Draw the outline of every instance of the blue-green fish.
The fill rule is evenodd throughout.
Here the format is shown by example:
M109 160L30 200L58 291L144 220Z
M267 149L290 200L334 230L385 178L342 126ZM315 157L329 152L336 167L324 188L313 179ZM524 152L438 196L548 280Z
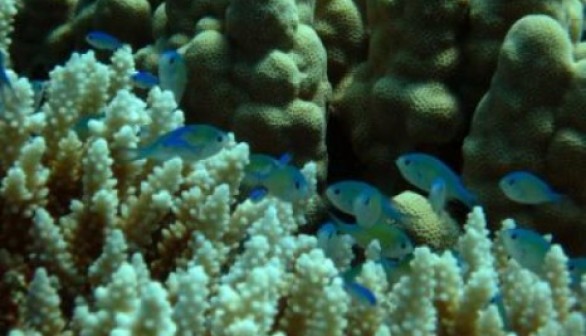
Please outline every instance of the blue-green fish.
M567 267L570 274L571 283L571 287L575 290L580 290L581 288L582 277L586 272L586 257L580 257L578 258L572 258L568 260Z
M305 177L298 168L290 165L285 165L274 169L264 178L260 182L258 186L253 189L250 195L250 199L254 202L260 201L267 193L286 202L294 202L309 197L309 184Z
M365 248L375 239L378 239L381 249L381 255L388 258L399 259L404 257L412 252L414 248L413 244L410 238L402 229L387 223L379 222L374 225L369 227L365 227L355 224L346 223L331 215L332 221L338 231L352 236L360 247Z
M243 184L252 186L261 184L262 181L267 178L274 169L287 165L291 160L292 157L288 152L277 159L269 155L263 154L251 154L249 158L249 162L245 168L245 176L243 182Z
M375 306L377 302L376 297L370 289L365 286L354 281L344 280L344 289L348 292L351 297L355 299L359 302L368 306Z
M158 74L160 86L162 90L168 90L173 93L177 104L181 101L187 82L187 67L183 56L174 50L164 52L160 57L158 64Z
M505 195L510 199L516 202L524 204L539 204L560 201L563 197L562 195L556 192L544 181L532 173L525 171L516 171L508 174L501 179L499 183L499 186Z
M369 227L374 225L379 222L384 223L389 219L399 223L405 223L411 216L404 213L396 207L394 201L390 200L387 196L381 193L378 189L372 187L364 190L357 195L353 203L353 213L356 219L357 224L364 227Z
M542 271L542 266L545 256L552 245L543 236L533 230L518 228L504 230L502 233L502 238L503 244L508 255L516 260L521 266L538 274Z
M325 194L328 200L339 210L344 213L354 215L354 203L359 194L366 190L373 188L371 185L363 182L352 180L346 180L331 184L326 190Z
M6 98L6 94L14 94L13 89L9 78L6 72L5 55L0 49L0 115L4 114Z
M489 304L492 304L496 306L498 312L501 319L503 323L503 326L505 330L510 330L510 325L507 313L506 307L505 307L503 298L501 293L499 292L493 296L489 302Z
M150 89L155 86L159 84L159 80L156 76L151 73L147 71L137 71L137 72L131 75L130 78L133 85L141 89Z
M323 249L321 250L327 251L328 249L329 243L332 238L336 235L336 229L334 224L330 222L327 222L322 225L318 230L316 234L317 242L318 240L318 246Z
M443 212L447 199L447 187L445 182L443 178L439 177L433 181L430 191L429 190L428 200L434 212L439 215Z
M100 31L90 31L86 36L86 42L96 49L103 50L113 51L121 47L122 47L123 43L115 37L107 33Z
M79 118L77 122L73 126L73 130L77 135L80 140L84 141L90 136L89 125L90 121L95 120L101 119L105 117L105 112L99 112L99 113L83 116Z
M430 155L422 153L411 153L400 156L395 162L402 176L409 182L418 188L428 192L432 189L433 183L439 178L443 179L446 186L446 194L448 199L457 199L469 207L472 207L477 204L476 197L468 190L465 187L459 176L440 160Z
M413 259L413 255L414 254L410 253L400 259L381 258L380 263L386 275L388 283L391 285L398 282L401 277L411 274L411 262Z
M33 91L33 96L34 106L33 104L34 111L39 111L39 110L44 99L46 90L49 84L49 82L48 81L38 80L31 80L31 84Z
M331 203L339 210L344 213L354 215L358 224L366 227L371 226L380 221L385 221L389 219L399 222L403 222L409 218L409 216L397 209L393 202L389 199L376 188L364 182L352 180L345 180L330 185L326 190L326 196Z
M165 161L175 157L179 157L188 161L196 161L208 158L220 152L228 143L228 137L225 132L213 126L201 124L195 125L188 125L180 127L159 137L157 140L146 146L133 149L126 149L121 152L122 159L129 161L149 158L158 161Z

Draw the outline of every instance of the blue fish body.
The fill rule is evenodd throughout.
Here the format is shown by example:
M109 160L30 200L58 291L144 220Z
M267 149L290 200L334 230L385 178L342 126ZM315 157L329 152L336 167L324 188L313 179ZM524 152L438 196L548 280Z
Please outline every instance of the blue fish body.
M0 89L4 90L6 88L12 90L12 86L10 81L6 72L5 56L3 52L1 50L0 53Z
M399 223L405 223L410 217L410 216L402 212L395 206L393 201L389 199L377 189L373 187L364 190L355 197L353 204L353 213L356 218L357 224L364 227L369 227L374 225L379 222L383 223L389 219Z
M135 149L127 149L123 154L123 159L128 160L135 160L148 158L157 161L165 161L175 157L180 157L185 160L190 161L196 161L208 158L220 152L228 143L228 137L226 133L219 129L210 125L199 124L195 125L188 125L180 127L163 135L149 145Z
M508 255L516 260L521 266L538 274L542 271L542 266L545 256L552 245L543 236L533 230L518 228L504 230L502 236L503 244Z
M430 155L422 153L411 153L400 156L395 162L402 176L409 182L416 187L428 192L432 189L433 183L439 178L443 179L446 185L446 194L449 199L457 199L470 208L477 204L476 197L468 190L465 187L459 176L440 160Z
M291 154L285 153L280 158L276 159L269 155L261 154L254 154L250 155L249 162L245 169L245 174L243 184L252 186L259 185L271 174L273 170L286 165L291 161Z
M378 303L376 297L372 291L365 286L353 281L344 281L344 287L347 292L354 298L358 301L368 306L374 306Z
M495 305L499 314L500 317L503 323L503 326L505 330L510 330L510 326L506 308L504 304L503 298L501 293L498 293L492 297L489 303Z
M560 201L563 197L562 195L556 192L544 181L532 173L525 171L515 171L504 176L499 182L499 187L508 198L516 202L524 204L539 204Z
M379 222L374 225L369 227L365 227L355 224L348 224L339 219L334 216L331 216L336 229L341 232L352 236L360 247L365 248L374 240L378 239L381 249L381 255L388 258L395 259L400 259L411 253L414 249L414 245L408 235L400 228L384 222Z
M32 80L31 83L34 95L33 94L34 106L34 111L39 111L39 110L44 99L45 93L49 84L48 85L49 81L36 80Z
M413 259L413 254L406 254L403 258L397 259L381 258L380 263L386 275L388 283L392 285L393 284L399 282L400 278L411 273L411 266L410 264Z
M139 71L131 75L131 80L133 84L134 85L139 88L144 89L150 89L155 86L159 84L159 80L156 76L149 72L145 71Z
M187 66L183 57L183 56L174 50L164 52L160 57L158 65L158 74L160 86L162 90L170 90L174 95L176 101L178 104L181 100L187 84Z
M446 203L447 199L447 187L445 182L442 177L438 177L437 179L432 182L432 186L429 192L428 200L434 212L438 215L442 213Z
M92 120L96 120L104 118L105 114L101 111L100 113L88 115L80 117L77 121L73 126L73 130L77 135L80 140L85 141L90 135L89 124Z
M347 214L354 215L355 200L363 192L373 189L374 187L366 183L353 180L346 180L331 184L326 190L325 194L329 201L339 210Z
M113 51L121 47L123 43L115 37L107 33L100 31L92 31L86 35L86 42L96 49L103 50Z
M0 115L4 114L5 107L6 103L6 95L10 93L13 94L13 89L9 78L6 72L5 63L5 57L4 53L0 50Z
M251 196L255 194L258 190L266 189L266 193L278 198L283 201L288 202L295 202L307 198L309 195L309 184L305 177L298 168L290 165L283 165L275 168L263 179L257 187L253 189Z
M572 258L568 260L567 268L570 274L571 284L571 288L578 291L581 287L582 277L586 272L586 257L581 257L579 258Z

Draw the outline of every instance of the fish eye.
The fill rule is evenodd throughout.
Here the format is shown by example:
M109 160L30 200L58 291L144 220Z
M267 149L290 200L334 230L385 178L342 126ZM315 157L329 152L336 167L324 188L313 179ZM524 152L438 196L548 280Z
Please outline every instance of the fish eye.
M402 242L400 246L400 248L404 250L405 249L407 249L407 244L404 242Z
M405 165L410 165L411 164L411 160L409 159L407 159L404 161Z
M507 181L509 185L514 185L515 183L515 179L512 178Z
M340 189L336 188L335 190L334 188L334 193L335 195L339 195L340 193Z
M573 271L575 269L575 265L568 265L568 269L569 271Z
M217 141L218 142L222 142L223 140L223 136L219 135L219 137L218 135L216 139Z
M512 238L510 239L516 240L518 236L517 233L512 233L510 237Z
M300 183L299 181L295 181L294 185L295 189L300 189L301 185L300 187Z

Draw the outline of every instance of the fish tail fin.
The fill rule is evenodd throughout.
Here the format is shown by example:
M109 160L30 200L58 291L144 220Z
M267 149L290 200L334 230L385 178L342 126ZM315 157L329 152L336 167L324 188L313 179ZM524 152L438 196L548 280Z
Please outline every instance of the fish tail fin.
M558 193L554 193L552 196L552 202L557 203L565 202L566 201L571 200L569 199L571 198L566 195Z
M249 195L249 199L254 203L257 203L261 201L268 193L268 191L266 187L262 186L255 186L257 187L253 188Z
M471 209L475 206L479 205L478 199L476 195L469 190L465 188L462 188L456 193L455 198L459 200L463 203L469 208Z
M375 294L367 287L356 282L352 281L345 281L344 286L345 290L353 297L363 304L370 306L376 306L377 300Z

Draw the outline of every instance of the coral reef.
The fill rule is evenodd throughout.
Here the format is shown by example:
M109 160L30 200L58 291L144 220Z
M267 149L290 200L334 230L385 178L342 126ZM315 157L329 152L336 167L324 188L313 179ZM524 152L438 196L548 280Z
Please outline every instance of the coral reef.
M495 219L513 217L525 225L536 228L540 231L553 233L555 238L564 242L566 248L574 253L586 253L582 238L576 235L575 226L586 218L586 187L581 181L581 174L586 164L586 144L583 139L586 129L582 111L585 100L582 59L575 58L571 38L559 23L547 16L527 16L516 23L506 36L500 55L498 65L490 88L476 109L470 132L464 143L464 176L479 196L486 208ZM516 204L501 196L497 181L508 172L520 169L531 171L551 182L554 189L562 190L566 197L559 202L537 206ZM540 62L534 61L538 55Z
M463 112L459 109L457 97L448 84L450 79L455 76L460 59L457 42L459 31L465 20L467 7L464 2L455 0L442 2L414 1L373 1L368 4L367 14L370 34L368 59L354 68L336 89L333 102L334 118L339 118L347 131L354 151L364 168L362 176L387 191L391 189L392 176L398 176L393 160L401 153L410 150L419 144L438 146L454 140L464 125Z
M233 131L239 139L248 142L254 151L277 155L287 152L291 152L297 165L312 159L318 164L318 180L324 183L327 171L327 154L325 145L326 125L326 99L331 91L326 72L327 61L324 46L312 26L314 1L266 0L262 1L167 1L158 8L154 17L155 35L158 42L137 52L137 64L148 69L155 68L157 57L164 48L178 48L184 55L190 75L185 96L181 103L189 122L211 123Z
M580 239L586 215L586 190L579 176L586 166L582 105L584 44L579 42L583 22L581 1L423 0L120 0L36 1L0 0L0 51L6 60L0 69L0 277L0 333L14 335L380 335L584 335L586 331L586 278L569 261L586 251ZM352 236L315 230L327 213L319 195L330 174L337 178L363 178L390 196L406 220L397 224L416 244L413 253L400 260L386 260L378 238L358 249ZM481 203L465 212L454 203L438 209L432 190L427 197L405 189L394 164L398 154L418 150L439 156L458 171ZM227 131L227 144L217 154L197 162L184 158L128 160L124 153L157 141L161 136L190 123L208 123ZM269 194L257 200L243 181L254 152L282 156L271 170L290 164L299 167L310 191L304 199L288 202ZM157 85L148 89L133 87L131 77L138 69L155 71L160 54L174 48L187 63L189 79L182 102ZM499 178L513 170L531 170L564 195L557 204L519 205L507 200L498 188ZM506 234L515 227L532 227L549 242L538 271L509 255ZM125 43L115 50L89 50L84 37L89 30L107 31Z

